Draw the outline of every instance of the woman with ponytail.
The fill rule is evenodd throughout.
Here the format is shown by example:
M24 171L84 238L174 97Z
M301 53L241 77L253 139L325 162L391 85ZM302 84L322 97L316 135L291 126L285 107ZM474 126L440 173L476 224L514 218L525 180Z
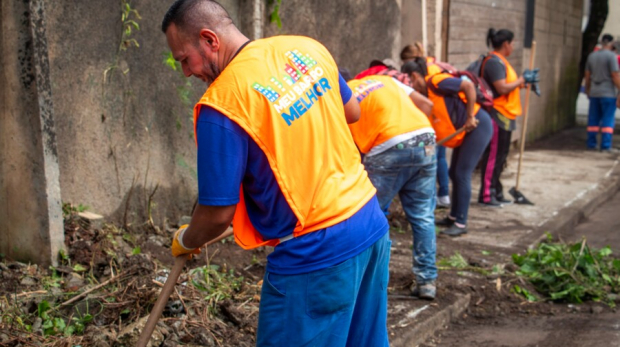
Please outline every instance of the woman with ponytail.
M509 151L512 131L516 129L516 119L522 112L520 97L520 89L525 83L523 76L518 76L506 58L510 56L514 49L514 34L506 29L497 30L490 28L486 40L487 45L493 49L485 59L482 65L481 74L491 88L494 98L494 104L490 114L493 121L493 137L482 158L481 165L481 185L478 202L482 204L494 207L501 207L503 203L512 203L506 199L503 193L503 188L500 179Z
M450 236L458 236L467 232L467 218L471 195L471 176L492 135L492 125L490 115L476 103L476 89L472 82L454 77L447 73L429 75L424 58L417 58L404 64L401 71L409 75L415 89L428 97L433 103L431 115L431 123L437 131L441 125L439 119L451 122L455 130L464 126L468 133L458 142L452 142L451 146L455 147L452 155L449 176L452 181L452 201L450 212L446 218L436 221L437 225L449 227L441 232Z

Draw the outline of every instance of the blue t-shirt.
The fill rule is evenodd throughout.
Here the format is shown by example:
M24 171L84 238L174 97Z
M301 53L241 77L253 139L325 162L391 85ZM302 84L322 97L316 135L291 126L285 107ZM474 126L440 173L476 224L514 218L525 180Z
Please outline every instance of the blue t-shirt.
M437 89L444 95L444 100L448 114L449 114L454 127L458 129L464 125L468 117L466 104L462 100L458 94L461 86L462 80L459 78L450 77L452 78L446 78L436 85Z
M297 222L297 218L292 211L282 193L264 153L253 140L240 126L218 111L208 106L202 106L197 124L199 204L209 206L227 206L239 203L240 186L242 182L250 221L266 240L285 237L292 234ZM379 207L378 200L374 196L369 202L350 218L333 226L291 239L278 245L268 257L267 271L279 274L299 274L314 271L340 263L360 253L381 238L389 228L384 215ZM351 98L352 92L342 77L339 78L341 94L344 105Z

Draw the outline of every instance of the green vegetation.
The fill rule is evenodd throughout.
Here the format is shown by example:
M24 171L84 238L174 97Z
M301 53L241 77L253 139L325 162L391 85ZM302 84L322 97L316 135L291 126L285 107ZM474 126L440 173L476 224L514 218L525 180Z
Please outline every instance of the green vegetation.
M270 22L273 23L275 22L280 29L282 27L282 23L279 12L280 7L282 3L282 0L267 0L267 3L269 6L274 5L273 11L270 14L269 19L270 17Z
M76 206L70 203L63 203L62 205L63 219L67 219L68 218L74 214L81 212L83 212L89 209L89 206L87 206L80 204Z
M525 255L513 255L513 262L521 268L515 273L529 280L540 294L547 296L553 301L566 301L574 303L580 303L586 300L602 301L614 307L613 297L620 291L620 260L611 257L612 251L608 246L599 250L593 249L588 246L585 238L580 242L572 244L554 243L551 235L547 234L547 241L539 244L537 248L529 250ZM514 288L515 292L524 295L529 300L528 295L523 292L523 288Z
M237 277L232 269L228 271L222 269L220 272L220 267L216 265L206 265L192 270L190 276L191 282L194 287L205 294L204 300L208 301L210 310L214 310L217 303L223 300L230 299L235 293L239 291L243 283L244 278L241 276Z

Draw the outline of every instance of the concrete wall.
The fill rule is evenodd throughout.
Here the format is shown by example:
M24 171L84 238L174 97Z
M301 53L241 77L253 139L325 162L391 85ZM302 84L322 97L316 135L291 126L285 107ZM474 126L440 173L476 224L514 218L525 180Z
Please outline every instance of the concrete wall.
M581 49L581 27L583 0L537 0L536 4L534 37L537 42L535 65L541 69L541 83L542 97L532 96L528 124L527 139L532 140L545 136L575 123L576 104L578 79L578 66ZM526 67L529 63L529 55L524 55L522 66Z
M402 0L401 23L401 48L409 44L413 44L414 42L418 41L423 43L424 37L423 39L422 20L423 12L421 7L422 5L422 0ZM396 62L401 63L398 56L396 57ZM398 53L400 54L400 49Z
M614 0L609 0L609 13L606 21L605 26L602 32L603 34L608 33L614 36L615 41L620 41L620 1Z
M131 6L139 12L141 19L135 18L141 28L124 39L135 39L140 47L129 46L126 50L120 49L124 29L121 22L122 7L120 1L95 0L86 2L47 1L50 74L54 99L63 201L90 206L91 211L134 225L142 224L147 218L147 204L152 193L152 217L159 225L166 217L175 221L180 212L189 210L195 198L195 181L191 172L195 166L195 161L191 112L193 103L206 87L194 79L188 90L189 103L183 104L177 88L185 86L186 80L163 64L164 54L168 49L160 24L169 2L132 1Z
M3 0L0 4L1 25L0 30L0 83L0 161L0 253L19 259L27 259L43 264L54 264L59 250L63 248L64 235L59 180L59 165L50 82L45 19L42 1L17 1Z
M354 74L368 67L369 62L374 59L397 58L401 48L400 33L401 14L400 9L400 1L388 0L325 1L284 0L280 12L284 27L280 28L274 25L267 25L264 32L264 36L269 36L281 34L292 34L309 36L322 42L331 52L339 66L348 68Z

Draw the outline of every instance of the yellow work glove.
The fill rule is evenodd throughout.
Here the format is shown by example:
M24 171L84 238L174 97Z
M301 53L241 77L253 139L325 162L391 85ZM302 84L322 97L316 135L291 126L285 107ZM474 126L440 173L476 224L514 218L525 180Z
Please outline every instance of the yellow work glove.
M187 224L181 226L175 233L173 239L171 250L173 257L177 257L184 254L188 254L190 259L192 254L197 254L201 253L200 248L193 249L189 249L184 246L182 240L184 233L187 229L188 225Z

